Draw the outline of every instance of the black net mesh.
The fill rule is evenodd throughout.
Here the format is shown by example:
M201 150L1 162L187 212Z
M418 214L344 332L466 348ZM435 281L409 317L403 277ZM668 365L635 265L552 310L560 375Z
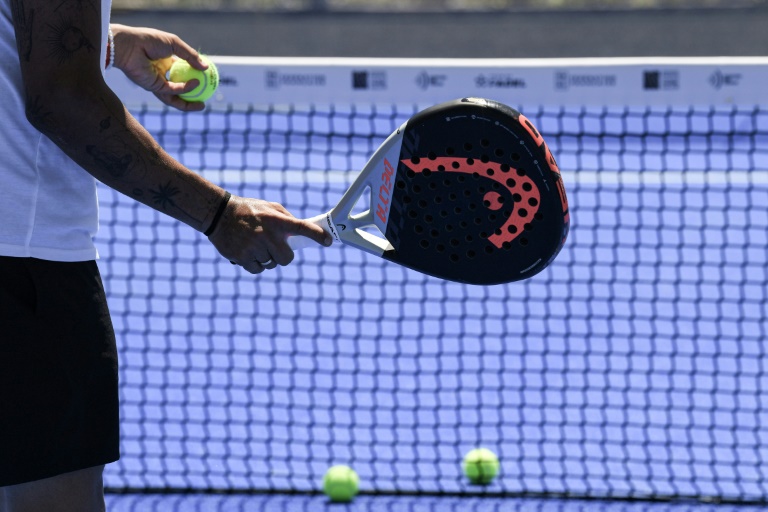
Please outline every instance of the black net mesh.
M120 344L123 458L107 469L106 484L114 491L165 492L314 492L329 465L349 464L359 472L364 493L549 495L655 499L684 497L758 503L768 498L768 406L766 364L766 287L768 232L768 112L758 108L572 109L516 106L538 126L558 160L571 203L571 236L556 262L534 279L504 286L478 287L438 281L346 247L303 249L292 265L254 277L220 257L202 235L102 187L101 265ZM279 202L300 218L328 211L384 137L419 109L413 106L217 110L191 115L151 110L134 112L172 155L232 192ZM501 475L488 487L471 486L463 477L460 461L467 451L480 445L494 450L501 460Z

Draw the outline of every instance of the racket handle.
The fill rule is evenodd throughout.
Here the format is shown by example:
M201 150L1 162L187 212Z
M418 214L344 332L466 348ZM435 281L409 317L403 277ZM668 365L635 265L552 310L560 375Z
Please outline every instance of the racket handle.
M298 235L289 236L287 240L289 246L294 250L302 249L308 247L323 247L310 238ZM328 220L329 213L325 213L305 220L322 228L327 233L331 233L329 226L329 218Z

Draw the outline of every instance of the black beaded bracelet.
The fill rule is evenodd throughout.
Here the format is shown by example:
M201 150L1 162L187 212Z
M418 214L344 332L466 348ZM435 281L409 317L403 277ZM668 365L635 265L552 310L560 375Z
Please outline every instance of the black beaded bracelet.
M204 233L205 236L209 236L213 233L231 197L231 193L226 192L210 225Z

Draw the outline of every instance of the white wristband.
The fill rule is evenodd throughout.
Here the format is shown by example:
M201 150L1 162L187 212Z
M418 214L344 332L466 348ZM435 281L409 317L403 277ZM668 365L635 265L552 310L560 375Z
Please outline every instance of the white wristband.
M114 36L110 27L108 33L107 59L106 69L110 69L114 67L115 59L115 49Z

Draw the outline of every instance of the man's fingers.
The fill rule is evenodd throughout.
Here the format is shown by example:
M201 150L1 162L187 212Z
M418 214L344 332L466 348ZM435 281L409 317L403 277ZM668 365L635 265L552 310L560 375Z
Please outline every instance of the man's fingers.
M294 258L294 253L290 246L286 243L277 243L273 238L268 243L269 253L275 265L285 266L291 263ZM270 268L269 264L264 266Z
M176 95L170 95L154 94L158 99L165 104L183 112L190 112L201 111L205 109L205 104L201 102L188 102Z
M186 61L194 68L204 72L208 67L203 61L199 53L181 39L174 35L171 39L171 44L173 49L173 53L180 58Z
M196 88L200 83L198 79L192 79L186 82L176 82L166 81L164 85L161 90L157 91L158 94L163 94L178 95L190 92Z
M280 266L289 265L294 259L295 255L288 241L289 237L298 236L307 238L321 245L328 246L332 244L332 236L320 226L308 221L295 218L281 205L261 200L232 196L225 213L216 230L210 235L209 239L224 257L254 274Z
M298 219L293 219L293 225L290 234L293 235L304 236L313 240L319 244L325 246L330 246L333 242L332 235L319 226L309 221Z
M293 216L282 204L274 202L273 202L269 204L276 210L286 215L293 217Z
M247 271L252 274L258 274L262 273L265 269L263 266L256 262L251 261L242 265L243 268Z
M155 94L159 96L176 96L190 92L196 88L199 84L198 79L192 79L187 82L179 82L163 81L163 84L158 86L153 92Z
M165 81L160 88L153 93L164 103L177 109L185 112L200 111L204 110L205 104L201 102L187 102L178 95L193 91L199 85L200 81L196 79L192 79L186 82L177 82Z

